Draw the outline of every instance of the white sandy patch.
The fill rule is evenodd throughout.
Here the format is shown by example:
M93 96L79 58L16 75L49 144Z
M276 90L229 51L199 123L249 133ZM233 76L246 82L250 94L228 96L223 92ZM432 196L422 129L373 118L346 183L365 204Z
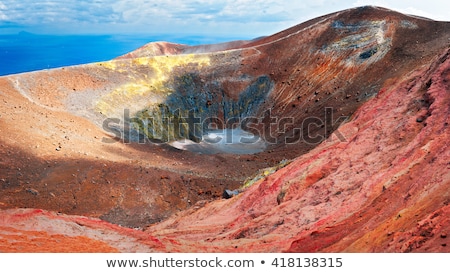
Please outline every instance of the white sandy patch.
M264 151L266 147L266 143L260 137L239 128L235 129L212 130L203 135L202 140L198 143L186 139L170 142L169 144L174 147L179 149L206 154L226 153L239 154L252 154Z

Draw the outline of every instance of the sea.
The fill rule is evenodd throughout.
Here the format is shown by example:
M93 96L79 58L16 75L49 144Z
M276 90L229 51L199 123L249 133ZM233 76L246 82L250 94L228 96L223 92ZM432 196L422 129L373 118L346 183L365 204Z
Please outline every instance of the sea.
M97 62L110 60L114 58L132 51L150 42L163 41L192 45L205 44L211 44L241 39L237 37L205 37L200 35L196 36L168 35L126 35L122 34L118 35L42 35L25 32L21 32L16 34L0 34L0 76L53 68Z

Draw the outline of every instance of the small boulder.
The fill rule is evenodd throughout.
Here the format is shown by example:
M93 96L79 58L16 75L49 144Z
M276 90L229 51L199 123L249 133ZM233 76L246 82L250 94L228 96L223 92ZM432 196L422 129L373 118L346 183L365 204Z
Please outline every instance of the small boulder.
M222 196L223 196L224 199L229 199L233 197L234 196L239 194L239 191L237 190L231 190L225 189Z

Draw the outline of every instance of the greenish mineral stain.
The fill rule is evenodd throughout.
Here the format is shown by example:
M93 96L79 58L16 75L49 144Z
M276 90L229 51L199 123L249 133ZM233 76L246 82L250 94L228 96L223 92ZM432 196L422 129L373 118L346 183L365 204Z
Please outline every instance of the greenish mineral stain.
M199 143L203 134L209 127L213 123L223 128L227 128L227 123L234 121L238 122L247 117L257 114L258 109L274 86L273 82L268 76L264 75L257 78L244 90L240 94L237 101L227 96L219 82L204 82L197 73L186 73L164 84L173 90L172 94L168 96L164 103L148 107L138 112L132 123L135 128L151 139L157 139L165 142L182 139L189 139ZM222 120L219 118L223 116Z

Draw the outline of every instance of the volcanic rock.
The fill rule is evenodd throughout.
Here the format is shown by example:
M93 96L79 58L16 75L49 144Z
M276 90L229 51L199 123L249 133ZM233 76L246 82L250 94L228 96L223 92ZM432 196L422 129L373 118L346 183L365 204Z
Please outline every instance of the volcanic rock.
M223 194L223 198L228 199L239 194L239 191L235 190L231 190L225 189L227 190L224 190Z
M192 47L162 42L152 44L110 61L0 77L0 252L364 252L449 252L441 234L450 233L450 151L449 147L450 83L450 23L409 16L378 7L360 7L319 17L270 36L251 41L240 41L218 45ZM183 142L202 145L206 134L217 131L243 130L254 136L238 139L241 145L264 140L264 150L257 153L236 153L223 142L219 153L181 150L170 144ZM222 199L224 189L239 189L240 194L228 199Z

